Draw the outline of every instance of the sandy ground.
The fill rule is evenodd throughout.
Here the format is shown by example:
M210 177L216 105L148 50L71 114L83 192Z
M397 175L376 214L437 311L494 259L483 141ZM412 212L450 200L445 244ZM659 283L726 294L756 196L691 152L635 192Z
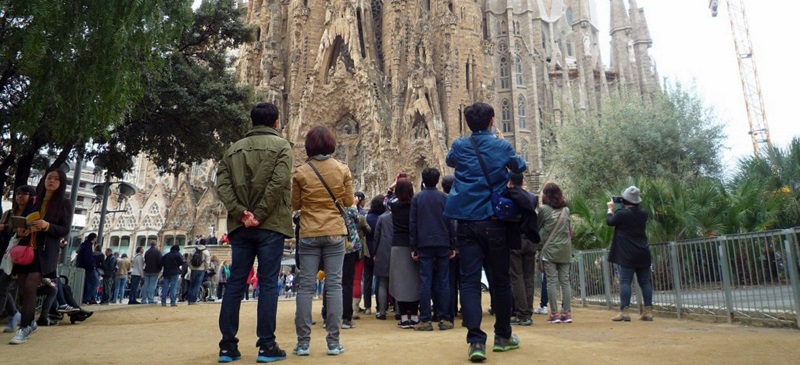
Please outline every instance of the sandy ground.
M800 364L800 331L789 329L770 329L659 318L650 323L635 320L628 323L614 323L609 320L613 312L593 309L574 309L574 324L546 325L544 316L535 316L533 327L513 327L523 344L520 349L504 353L489 353L487 363L504 364L756 364ZM0 339L0 364L216 364L219 335L217 324L219 304L204 304L190 307L181 302L178 307L110 305L89 307L96 314L85 322L74 325L67 323L54 327L41 328L24 345L6 345L12 334L1 334ZM277 336L279 345L289 353L286 363L321 364L467 364L465 337L467 331L456 322L456 329L449 331L419 332L397 329L395 320L380 321L371 316L362 316L355 329L343 330L342 341L347 353L336 357L325 356L324 334L318 314L321 301L314 301L314 311L319 324L312 329L311 356L302 358L290 354L296 340L293 322L295 307L293 300L279 303ZM238 363L256 363L255 335L256 302L244 302L241 311L240 348L244 356ZM485 314L482 328L490 334L495 318ZM488 304L488 295L484 295L484 305Z

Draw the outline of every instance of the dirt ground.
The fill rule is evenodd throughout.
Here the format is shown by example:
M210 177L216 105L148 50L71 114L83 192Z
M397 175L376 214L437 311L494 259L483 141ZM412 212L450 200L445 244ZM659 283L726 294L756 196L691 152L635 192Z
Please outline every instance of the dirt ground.
M574 309L574 324L546 325L544 316L535 316L533 327L513 327L522 342L520 349L504 353L489 353L487 363L502 364L744 364L797 364L800 358L800 331L789 329L770 329L659 318L650 323L637 321L626 323L610 322L613 312L593 309ZM181 302L178 307L110 305L89 307L96 314L85 322L74 325L67 323L54 327L41 328L24 345L6 345L12 334L0 334L0 364L216 364L219 335L217 324L219 304L204 304L190 307ZM302 358L290 354L295 342L294 318L295 306L293 300L279 302L277 336L279 345L289 353L287 360L279 363L328 364L467 364L465 339L466 329L459 325L452 331L419 332L397 329L395 320L380 321L371 316L362 316L355 329L343 330L342 340L346 353L334 358L325 355L324 333L318 315L321 301L314 301L315 320L320 323L312 329L311 356ZM256 302L243 302L241 316L240 347L243 357L238 363L256 363L255 332ZM495 318L486 314L483 319L483 327L490 335ZM484 295L484 307L488 304L488 295Z

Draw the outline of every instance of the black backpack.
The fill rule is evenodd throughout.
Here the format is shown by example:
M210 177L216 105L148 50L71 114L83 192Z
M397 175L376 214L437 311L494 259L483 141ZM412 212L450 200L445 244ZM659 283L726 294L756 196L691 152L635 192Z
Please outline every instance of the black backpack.
M195 248L195 250L190 259L190 264L191 262L192 267L198 267L202 266L204 261L203 256L203 251L197 248Z

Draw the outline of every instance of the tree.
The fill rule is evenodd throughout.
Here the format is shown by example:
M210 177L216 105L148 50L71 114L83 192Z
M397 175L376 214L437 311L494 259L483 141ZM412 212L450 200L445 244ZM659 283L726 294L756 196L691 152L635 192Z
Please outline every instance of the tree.
M705 177L718 177L721 170L719 159L724 137L721 125L693 90L684 90L679 84L663 93L659 94L651 104L644 104L637 100L612 99L603 106L602 118L598 122L576 123L562 128L563 140L555 163L559 176L564 178L567 191L578 196L599 196L612 185L629 177L662 178L692 181Z
M0 186L5 186L8 168L16 165L15 184L26 183L34 157L45 146L55 151L64 160L76 145L82 145L91 138L104 137L116 125L121 123L131 106L143 96L144 88L140 75L159 67L164 58L164 45L171 45L177 39L190 12L191 0L116 0L100 1L78 0L7 0L0 3L0 130L4 144L0 151Z
M249 124L248 114L252 99L251 88L239 84L229 70L232 61L226 52L254 39L253 30L241 22L243 9L237 9L235 1L230 0L204 1L194 14L192 25L182 32L180 39L173 46L163 68L153 75L146 75L148 88L143 99L135 105L123 123L115 128L108 139L98 141L100 147L96 153L111 175L119 177L131 168L132 157L144 152L162 171L174 174L184 171L187 166L206 159L218 158L229 143L242 137Z

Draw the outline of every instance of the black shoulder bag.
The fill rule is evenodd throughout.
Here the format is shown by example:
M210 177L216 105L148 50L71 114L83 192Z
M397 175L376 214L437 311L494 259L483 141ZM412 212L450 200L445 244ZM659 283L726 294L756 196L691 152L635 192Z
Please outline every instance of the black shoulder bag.
M315 166L309 161L307 163L315 173L323 185L333 201L333 202L343 219L345 227L347 230L347 236L349 237L351 233L347 223L346 213L342 204L335 196Z
M483 173L491 193L492 206L494 213L498 220L506 222L518 222L522 219L521 214L515 203L510 199L502 195L497 193L494 189L484 162L481 155L476 142L471 136L470 141L476 154Z

